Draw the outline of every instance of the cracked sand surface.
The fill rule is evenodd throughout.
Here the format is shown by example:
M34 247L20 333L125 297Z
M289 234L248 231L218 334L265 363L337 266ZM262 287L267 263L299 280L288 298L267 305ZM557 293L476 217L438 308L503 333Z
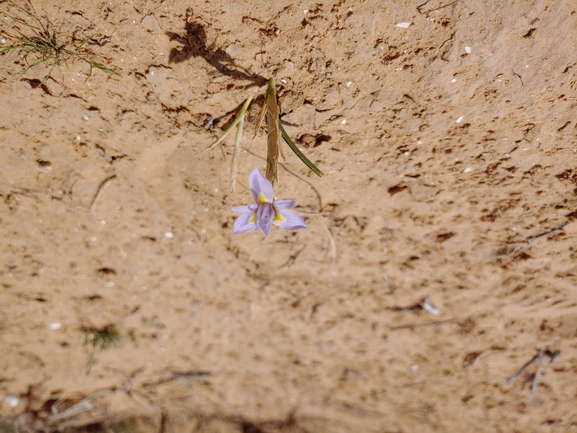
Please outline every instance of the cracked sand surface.
M70 60L38 87L47 70L33 67L24 75L21 55L3 56L0 113L0 351L0 417L22 431L85 431L88 424L102 431L123 422L135 431L209 432L555 431L576 428L577 364L577 53L576 48L577 8L572 1L454 2L383 2L379 1L261 2L93 2L77 0L58 7L44 0L33 4L62 33L98 34L102 45L90 46L100 61L121 74L115 77L96 70L85 84L86 65ZM228 168L219 151L203 152L230 123L245 98L262 94L269 76L276 77L286 131L325 175L318 179L289 151L279 175L278 196L296 199L310 230L290 234L274 227L267 239L259 231L232 237L233 206L245 203L250 195L241 187L229 195ZM239 170L242 183L254 167L264 168L265 133L251 137L262 99L258 97L248 113ZM91 375L85 375L91 348L84 345L86 334L113 326L122 334L118 346L95 352ZM531 404L527 403L535 367L528 368L514 384L505 382L540 350L562 351L551 363L545 358ZM224 150L230 156L234 139L228 138ZM2 19L13 6L2 4Z

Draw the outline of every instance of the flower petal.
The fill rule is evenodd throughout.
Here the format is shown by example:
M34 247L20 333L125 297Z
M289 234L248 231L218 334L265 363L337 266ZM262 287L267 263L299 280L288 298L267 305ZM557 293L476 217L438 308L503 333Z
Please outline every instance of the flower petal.
M252 212L248 213L245 213L239 216L235 221L233 230L232 234L245 233L250 232L256 228L255 219L255 214Z
M256 208L257 207L253 204L251 205L241 206L233 207L232 210L239 213L254 213L254 211Z
M265 203L258 206L255 212L255 223L256 227L261 229L267 236L270 231L270 225L275 217L275 212L274 208L272 204Z
M305 222L296 212L289 210L284 209L280 209L276 214L272 222L274 224L284 229L292 231L296 231L309 228L308 227Z
M272 203L274 196L274 191L271 182L263 176L256 167L249 176L249 184L252 191L254 200L256 204L263 203Z
M279 209L293 209L296 203L294 200L278 200L274 202L274 203L278 210Z
M268 225L260 227L258 228L262 228L261 229L265 235L265 236L269 236L268 235L270 231L270 224L268 224Z

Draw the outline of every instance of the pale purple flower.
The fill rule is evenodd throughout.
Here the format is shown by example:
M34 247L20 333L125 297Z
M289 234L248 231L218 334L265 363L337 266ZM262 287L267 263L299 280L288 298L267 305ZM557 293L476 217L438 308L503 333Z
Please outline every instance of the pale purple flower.
M271 182L263 176L256 167L249 176L249 185L252 191L254 200L254 204L232 208L234 211L242 214L235 220L233 234L250 232L256 228L261 229L265 235L269 234L271 223L290 231L296 231L308 228L305 222L298 214L291 210L295 205L295 201L291 200L274 200L274 191Z

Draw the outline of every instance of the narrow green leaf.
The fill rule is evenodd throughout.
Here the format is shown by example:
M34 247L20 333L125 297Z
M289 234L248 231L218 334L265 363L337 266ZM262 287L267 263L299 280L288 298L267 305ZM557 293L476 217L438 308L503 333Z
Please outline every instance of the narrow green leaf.
M292 141L284 129L281 123L280 119L278 119L279 126L281 133L282 137L291 149L308 168L320 177L323 175L323 172L318 169L297 147Z
M216 142L209 146L206 150L210 150L222 142L224 139L232 130L243 118L253 98L250 96L245 102L242 107L234 121L224 133Z

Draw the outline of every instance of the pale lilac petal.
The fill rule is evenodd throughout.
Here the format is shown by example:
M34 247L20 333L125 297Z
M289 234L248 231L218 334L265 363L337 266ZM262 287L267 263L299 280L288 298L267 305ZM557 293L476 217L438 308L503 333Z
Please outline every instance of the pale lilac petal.
M277 209L293 209L296 203L294 200L278 200L274 202Z
M272 203L274 196L274 191L271 182L263 176L256 167L249 176L249 185L252 191L253 196L255 203Z
M256 227L261 229L267 236L270 231L270 225L273 220L275 216L275 212L274 208L272 204L265 203L259 205L255 212L255 223Z
M233 230L232 234L245 233L250 232L256 228L255 220L255 216L252 212L250 213L245 213L239 216L235 221Z
M268 224L268 225L260 227L259 227L263 232L266 235L264 236L268 236L268 235L270 231L270 224Z
M296 231L309 228L304 221L298 214L293 211L284 209L279 209L274 218L272 223L284 229L292 231Z
M233 207L232 210L239 213L254 213L255 209L256 209L256 205L252 204L252 205L241 206Z

